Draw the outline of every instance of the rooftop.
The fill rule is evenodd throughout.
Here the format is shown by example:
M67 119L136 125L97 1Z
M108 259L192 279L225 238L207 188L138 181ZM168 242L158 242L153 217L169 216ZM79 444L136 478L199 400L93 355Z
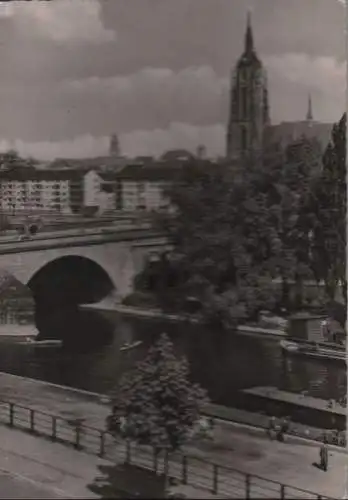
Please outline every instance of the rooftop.
M0 172L0 180L15 181L51 181L74 180L80 180L85 173L85 171L74 169L75 170L65 169L58 170L52 169L42 169L38 170L24 169L16 170L18 169L14 169L10 171Z

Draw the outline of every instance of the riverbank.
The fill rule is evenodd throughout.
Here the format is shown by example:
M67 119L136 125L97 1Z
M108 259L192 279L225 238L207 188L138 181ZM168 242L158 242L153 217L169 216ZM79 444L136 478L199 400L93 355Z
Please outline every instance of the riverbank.
M136 317L142 319L155 319L185 323L199 323L196 319L191 318L188 314L180 314L166 313L158 309L130 306L106 301L102 301L97 304L80 305L80 307L85 310L91 310L109 313L118 313L127 316ZM286 331L279 328L265 328L255 325L244 325L237 327L236 332L238 334L252 336L283 338L287 336Z
M106 429L106 419L110 412L109 396L59 385L0 372L0 400L10 402L43 412L49 413L70 421L78 421L87 426L102 430ZM226 450L226 436L231 428L239 428L252 435L266 436L266 430L270 419L267 415L234 408L229 408L214 404L210 404L205 413L215 421L215 429L219 429L218 434L222 436L213 445ZM288 440L295 443L305 443L317 446L318 441L322 439L323 429L307 426L293 422ZM344 450L341 446L336 448Z
M233 429L229 431L225 449L200 449L196 447L190 455L186 455L185 467L181 456L171 456L169 463L169 475L177 480L170 488L171 493L181 493L183 498L321 498L343 498L345 482L346 456L331 450L329 454L329 468L326 473L312 465L318 461L318 446L314 448L302 444L282 443L259 436L250 435L237 429ZM2 494L1 471L16 476L24 482L22 493L14 498L24 498L23 493L27 496L31 488L23 489L29 482L46 494L34 498L101 498L101 486L108 486L112 484L119 465L123 466L125 457L125 448L123 444L110 441L103 459L92 454L77 450L68 445L48 439L44 439L42 435L30 433L6 426L0 426L0 491L0 498L5 498ZM133 466L153 468L153 456L150 451L133 445L130 459ZM158 462L158 471L163 472L163 461ZM10 498L14 491L9 489Z
M268 438L264 428L256 425L266 425L267 420L266 416L253 416L253 427L249 413L233 409L224 409L211 404L210 411L215 417L213 440L201 439L192 442L184 448L187 459L187 476L192 492L184 492L196 499L199 485L202 490L202 498L206 498L204 491L211 490L213 485L212 464L219 468L218 494L230 498L239 497L243 494L246 474L251 478L253 489L266 497L279 493L280 483L288 485L286 489L287 495L299 498L298 494L306 494L306 498L313 497L307 490L316 491L316 495L327 496L331 498L342 498L346 460L346 450L330 446L329 472L325 473L312 465L318 458L318 443L308 439L301 439L295 436L286 436L284 444ZM0 399L5 399L30 408L48 412L72 421L79 420L83 425L105 429L105 418L109 412L108 400L105 396L11 375L0 373ZM34 437L20 431L10 429L6 431L9 440L8 445L17 435L18 443L27 443L31 460L37 461L39 456L44 456L45 475L52 474L52 466L56 467L58 451L60 459L69 454L69 461L74 454L79 465L78 476L86 478L85 486L91 483L95 477L95 464L101 460L80 452L69 450L66 454L61 444L49 442L39 436ZM108 440L105 444L105 459L118 464L124 456L124 444ZM136 464L152 463L152 455L141 448L133 447L132 462ZM182 463L180 457L173 458L170 464L170 470L174 477L182 478ZM56 485L62 487L68 492L67 486L72 483L63 470L64 484L60 480ZM28 462L28 466L22 468L26 474L29 466L32 475L38 466ZM39 431L39 420L37 416L35 428ZM59 422L59 434L65 430ZM33 446L37 448L35 456L33 452ZM86 468L80 461L87 462ZM232 418L236 421L221 420ZM19 409L15 407L17 418ZM29 430L30 422L25 427ZM238 424L236 420L245 421ZM23 426L20 419L18 425ZM20 449L23 453L23 444ZM297 489L302 488L305 492Z

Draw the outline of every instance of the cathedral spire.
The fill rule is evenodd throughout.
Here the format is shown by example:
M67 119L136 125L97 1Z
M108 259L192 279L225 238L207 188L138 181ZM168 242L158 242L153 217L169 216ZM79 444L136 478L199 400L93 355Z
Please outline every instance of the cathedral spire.
M248 9L247 18L247 24L245 36L245 52L246 54L250 54L255 51L254 50L253 34L252 30L251 19L251 9Z
M308 106L307 111L306 120L310 122L313 121L312 104L311 96L309 93L308 98Z

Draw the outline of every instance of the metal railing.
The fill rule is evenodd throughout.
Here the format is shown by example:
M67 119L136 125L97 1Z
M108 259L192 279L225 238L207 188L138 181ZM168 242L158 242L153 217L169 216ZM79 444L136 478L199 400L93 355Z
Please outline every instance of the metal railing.
M76 449L116 462L124 462L146 468L159 473L164 473L164 462L163 455L156 455L150 446L141 446L120 439L116 439L107 431L87 426L79 419L67 419L48 413L6 401L0 400L0 424L46 438L52 441L72 446ZM333 500L328 497L262 477L181 453L177 452L169 456L167 472L170 477L184 484L188 484L198 488L208 490L212 493L227 498L241 498L250 499L259 498L282 499L318 499Z

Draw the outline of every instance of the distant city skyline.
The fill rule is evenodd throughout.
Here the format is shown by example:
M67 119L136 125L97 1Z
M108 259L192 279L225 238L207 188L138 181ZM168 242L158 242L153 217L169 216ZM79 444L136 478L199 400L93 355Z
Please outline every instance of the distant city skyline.
M2 69L0 79L0 150L15 148L22 154L48 160L58 157L84 157L108 154L110 135L117 132L122 153L129 156L144 155L159 155L168 149L185 148L194 152L199 144L205 144L209 156L224 155L231 71L242 50L247 10L251 7L256 49L267 71L272 123L305 119L309 92L312 97L314 120L331 123L338 120L344 111L345 93L345 72L344 5L336 0L258 0L166 0L61 0L47 3L35 1L0 4L0 57Z

